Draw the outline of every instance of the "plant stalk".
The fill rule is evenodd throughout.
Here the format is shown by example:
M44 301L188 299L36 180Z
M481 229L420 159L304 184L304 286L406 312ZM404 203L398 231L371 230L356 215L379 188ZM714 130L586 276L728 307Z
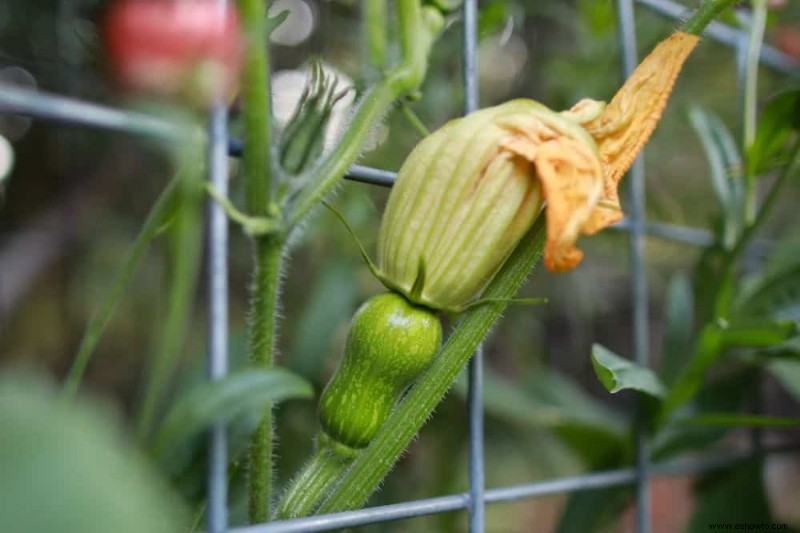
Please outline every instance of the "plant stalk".
M679 27L680 31L696 35L701 35L705 28L723 11L734 4L739 0L708 0L703 3L691 17Z

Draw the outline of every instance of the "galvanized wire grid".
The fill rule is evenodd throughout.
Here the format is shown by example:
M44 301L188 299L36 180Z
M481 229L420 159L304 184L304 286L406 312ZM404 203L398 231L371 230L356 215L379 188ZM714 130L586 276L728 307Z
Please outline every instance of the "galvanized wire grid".
M765 448L756 441L752 453L726 454L654 464L649 461L646 435L641 424L637 422L637 451L634 467L512 486L490 489L484 487L482 383L482 354L480 348L470 363L468 398L469 424L469 492L352 511L229 529L227 523L227 446L224 427L214 427L210 433L207 488L208 500L207 527L210 532L233 531L237 533L278 533L323 531L468 509L470 533L484 532L484 504L633 484L636 489L636 523L638 533L650 532L650 513L648 491L649 477L683 475L729 467L760 454L777 452L797 446ZM640 156L627 176L630 189L627 219L614 227L629 233L634 324L633 333L634 358L641 364L648 365L647 341L648 337L647 293L644 266L644 238L649 235L704 248L712 243L712 236L704 230L646 221L644 215L644 167ZM174 138L178 133L170 124L151 116L113 109L89 103L0 84L0 112L26 115L30 117L150 136ZM227 265L228 220L218 203L208 201L208 252L207 257L209 308L207 371L209 379L219 379L228 372L228 290ZM226 108L221 102L213 108L209 122L209 180L220 194L227 195L227 157L241 155L241 143L228 137ZM477 76L477 0L465 0L463 10L463 61L465 114L478 109ZM637 63L633 0L617 0L624 75L629 75ZM716 22L706 29L705 36L734 48L740 58L747 36L743 32ZM791 76L800 78L800 68L796 61L765 44L761 52L761 63ZM347 179L390 187L396 175L388 171L354 165L349 172ZM680 20L686 16L685 7L669 0L637 0L640 4L671 19Z

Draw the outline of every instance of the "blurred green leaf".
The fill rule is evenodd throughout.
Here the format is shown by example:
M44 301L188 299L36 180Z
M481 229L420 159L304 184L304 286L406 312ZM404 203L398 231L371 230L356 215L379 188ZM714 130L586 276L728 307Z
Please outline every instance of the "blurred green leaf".
M323 374L323 362L330 353L333 345L332 340L337 330L349 320L357 305L358 289L352 265L349 261L342 259L334 259L326 264L309 292L309 298L296 322L292 336L292 350L290 362L292 370L314 381L321 381Z
M85 371L101 337L111 318L117 305L150 244L174 217L180 206L178 180L172 179L153 205L141 229L120 268L108 293L91 318L84 334L64 385L66 397L71 397L76 393Z
M722 427L730 428L751 427L787 428L800 426L800 419L755 414L733 413L706 413L698 415L692 416L680 419L679 424Z
M711 382L701 388L689 406L681 413L683 417L688 417L717 412L734 412L739 410L757 378L757 374L747 367L727 372L714 378ZM726 428L682 424L680 418L675 418L655 434L652 444L652 459L660 461L688 452L705 449L721 439L730 431Z
M478 33L479 39L483 39L499 33L504 29L512 15L511 5L508 1L502 0L493 0L481 5L478 17Z
M776 360L769 364L768 367L771 373L796 400L800 402L800 362L789 360Z
M120 434L118 422L107 410L83 401L69 402L57 397L55 390L28 377L6 376L0 380L0 483L0 513L3 531L22 532L97 533L172 532L185 530L188 518L182 503L144 459L125 442L131 442Z
M185 450L187 444L213 424L226 422L260 409L270 402L277 402L288 399L310 398L314 395L312 387L300 377L280 368L269 369L248 369L235 372L217 381L201 383L179 398L167 414L160 428L153 447L154 455L164 462L169 461L173 455Z
M800 318L800 263L796 263L790 267L778 272L769 273L761 279L756 281L750 289L740 296L735 305L736 313L742 316L770 316L776 318L787 319Z
M559 522L557 530L558 533L591 532L602 531L618 518L625 508L631 502L633 495L633 489L625 486L577 492L570 495L567 504Z
M605 388L612 394L627 389L635 390L657 398L663 398L666 393L666 389L654 372L648 368L641 366L634 362L620 357L601 345L595 343L592 348L592 364L598 378Z
M758 175L780 162L781 150L789 138L791 131L800 129L800 89L794 89L779 94L772 98L767 104L761 113L757 127L755 139L747 154L747 164L748 172L753 175Z
M609 464L610 459L625 455L629 448L626 420L616 413L607 409L604 405L588 396L571 381L552 371L541 369L528 387L522 387L504 380L490 369L484 371L484 407L488 415L526 428L538 430L544 429L552 431L591 468L597 468ZM466 383L460 379L454 387L461 396L466 396Z
M732 246L740 233L743 225L743 204L742 161L733 137L722 121L714 114L699 107L692 106L689 111L690 122L700 138L709 166L711 181L721 208L723 219L721 241L728 247Z
M708 476L695 486L696 504L688 529L689 533L707 532L711 523L753 523L768 524L772 523L762 477L762 460L753 460L736 468L728 469Z
M686 276L679 274L671 278L667 289L666 300L666 331L664 345L664 353L661 363L661 377L665 383L670 384L674 381L688 360L691 354L692 335L694 330L694 297L691 284Z
M726 325L720 332L723 347L758 347L765 348L781 344L799 334L797 324L791 321L780 321L761 319L749 319L732 322Z

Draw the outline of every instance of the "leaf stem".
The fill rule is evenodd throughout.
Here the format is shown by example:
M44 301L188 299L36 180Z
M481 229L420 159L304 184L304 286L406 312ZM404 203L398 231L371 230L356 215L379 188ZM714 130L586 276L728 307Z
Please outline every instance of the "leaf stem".
M364 11L364 18L367 42L369 64L376 69L380 70L385 66L386 60L386 24L387 20L386 13L386 0L362 0L362 8Z
M779 197L781 190L794 174L800 171L800 140L795 145L793 153L780 175L768 193L753 222L746 227L726 259L723 276L717 293L715 309L715 315L719 318L726 318L729 312L731 302L733 282L737 260L751 242L770 214Z
M177 179L173 179L161 193L151 209L118 274L113 283L110 291L99 307L92 316L82 339L76 356L65 381L63 394L66 399L70 400L75 396L90 360L94 353L101 336L126 288L149 246L156 237L172 212L177 195Z
M172 268L166 316L157 337L151 369L148 375L137 423L137 436L142 443L149 437L166 388L175 370L188 325L199 268L202 245L202 166L194 156L196 150L190 150L182 156L182 160L179 164L179 208L170 231L174 232L170 256Z
M756 135L757 107L757 86L760 54L763 42L767 13L767 5L766 0L752 0L753 14L749 29L744 71L743 106L743 114L742 153L748 154ZM744 219L746 224L752 223L756 216L757 205L755 176L750 172L746 172L745 177Z
M737 2L739 0L708 0L703 3L691 17L679 27L680 31L696 35L700 35L711 22L723 11Z
M443 398L455 378L464 367L479 344L506 307L505 303L499 301L465 311L440 353L430 367L410 390L404 399L392 413L367 448L362 451L319 508L317 513L330 513L356 508L362 505L383 479ZM525 280L540 256L544 240L544 217L540 217L538 221L523 239L486 290L485 297L507 300L513 296Z

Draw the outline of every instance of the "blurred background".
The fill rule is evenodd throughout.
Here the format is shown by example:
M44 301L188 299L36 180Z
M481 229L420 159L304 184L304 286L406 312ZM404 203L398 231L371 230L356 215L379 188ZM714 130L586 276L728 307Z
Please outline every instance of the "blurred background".
M0 366L34 369L61 381L68 369L90 316L108 290L152 202L170 177L170 163L158 145L133 136L0 115L0 134L12 143L15 161L11 173L0 184ZM547 306L509 308L486 346L487 385L486 458L488 488L578 473L595 464L565 444L558 429L543 423L534 410L552 395L566 396L580 415L601 409L610 418L631 416L632 396L609 396L596 379L589 358L592 343L598 342L626 356L632 353L631 299L626 233L611 230L580 242L587 257L577 270L556 276L537 268L524 290L524 296L549 298ZM615 5L611 0L529 1L481 1L480 6L479 82L482 107L517 97L534 98L557 110L567 108L582 97L611 98L621 76ZM364 266L355 243L329 212L317 211L287 262L284 280L279 364L302 374L320 391L340 356L350 317L361 301L383 289ZM648 220L710 229L719 215L703 151L687 117L690 104L715 112L737 135L741 128L734 51L707 38L690 58L645 156ZM0 81L118 107L129 104L107 77L99 25L107 5L99 0L6 0L0 3ZM276 120L285 122L291 116L315 58L358 92L369 83L357 0L275 0L271 11L289 10L289 17L272 36L272 87ZM152 343L166 297L165 250L157 243L137 272L106 331L89 368L84 387L127 417L136 409ZM465 491L467 485L465 396L463 383L447 398L372 503L388 503ZM461 113L460 25L456 16L434 48L428 76L412 108L431 131ZM665 293L676 276L690 277L702 250L649 236L646 249L650 318L650 356L657 367L664 340ZM308 455L317 426L314 401L293 401L279 406L279 476L285 480ZM555 531L566 496L488 506L487 532ZM368 249L374 251L378 222L389 191L373 186L345 181L333 199ZM401 113L393 112L373 131L358 163L395 171L420 137ZM800 469L797 452L767 463L767 495L776 520L800 528L796 502L800 500ZM247 239L234 229L230 250L232 359L242 365L250 254ZM692 479L677 477L654 483L654 512L659 531L683 530L693 510ZM765 41L800 61L800 1L772 2ZM204 292L199 290L175 391L202 377L206 326ZM782 384L765 374L761 385L749 384L764 413L798 417L797 398ZM464 531L467 515L458 513L361 528L365 531ZM635 18L640 57L676 27L676 23L639 5ZM791 184L763 234L767 239L797 227L796 207L800 191ZM762 66L759 79L760 99L798 84L798 78ZM335 143L336 127L343 127L355 97L340 102L328 143ZM748 432L734 430L721 443L734 450L747 444ZM769 442L789 441L800 433L783 429L764 435ZM631 530L629 512L605 526L610 531ZM243 520L243 499L234 495L233 518ZM748 18L745 10L725 20L735 26ZM239 128L234 104L232 130Z

